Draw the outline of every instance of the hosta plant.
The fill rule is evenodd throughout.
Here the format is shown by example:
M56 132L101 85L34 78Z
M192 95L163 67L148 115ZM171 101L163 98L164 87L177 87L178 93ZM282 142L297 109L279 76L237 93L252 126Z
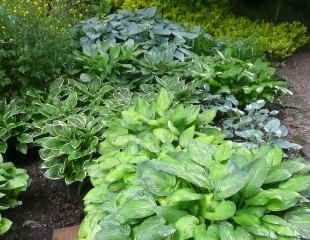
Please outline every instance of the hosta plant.
M16 199L20 193L25 191L29 184L29 178L25 170L16 168L12 163L8 162L3 162L2 156L0 154L0 211L6 210L10 208L14 208L22 203ZM0 235L1 235L8 231L11 226L12 222L0 214Z
M102 20L96 18L92 18L81 22L77 28L80 35L80 43L83 49L87 49L97 41L106 41L114 43L122 43L132 39L134 43L139 45L139 47L145 50L150 50L161 46L165 46L175 48L174 57L181 60L185 57L191 55L190 46L194 39L198 37L200 33L199 27L190 32L185 30L185 28L180 25L174 24L169 21L161 19L160 17L156 16L156 8L147 8L142 10L132 11L125 10L108 16Z
M49 136L39 138L36 142L41 148L39 152L40 156L43 161L42 168L45 169L45 176L52 179L64 178L67 184L77 181L82 181L86 176L86 172L85 170L88 164L96 154L97 146L99 142L103 137L103 131L105 128L105 123L103 119L99 117L97 118L83 114L77 114L69 116L63 120L58 120L46 125L44 131L49 133Z
M207 126L215 116L209 112L201 115L192 111L193 107L180 105L170 108L171 101L166 92L162 90L156 102L149 105L145 102L138 101L134 107L122 113L122 117L107 132L105 141L100 145L102 155L89 170L94 187L85 198L87 216L84 220L80 230L80 239L86 240L101 239L129 239L144 240L173 239L178 240L193 239L197 240L204 239L310 239L309 230L310 223L309 214L310 208L306 197L310 189L309 165L301 159L284 160L281 149L267 145L257 149L249 150L235 143L224 140L221 133Z

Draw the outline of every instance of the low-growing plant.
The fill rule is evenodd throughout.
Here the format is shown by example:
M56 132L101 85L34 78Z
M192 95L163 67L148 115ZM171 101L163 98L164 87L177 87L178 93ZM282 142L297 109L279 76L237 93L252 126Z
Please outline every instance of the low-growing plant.
M122 8L137 9L154 6L158 7L159 11L164 17L173 21L192 26L201 26L209 33L219 39L234 40L246 40L251 39L265 52L281 58L289 56L299 48L308 42L307 29L304 25L299 22L287 23L280 23L276 24L257 20L252 20L246 17L235 16L231 11L232 1L192 1L189 5L188 1L184 1L180 0L176 1L147 0L126 0L120 2L116 7Z
M283 160L283 153L280 148L268 146L250 150L230 141L224 140L222 132L208 126L214 117L214 111L199 113L198 107L178 105L170 108L172 101L167 92L162 89L155 103L150 104L140 99L130 110L122 112L122 116L107 132L105 140L99 145L102 154L89 171L94 188L85 197L87 215L81 226L79 238L84 240L101 239L141 239L145 240L170 239L284 239L288 238L297 239L309 238L309 226L307 193L310 189L309 166L303 159Z
M21 205L21 202L17 200L19 193L26 191L27 188L30 182L26 170L17 168L10 162L3 162L2 156L0 153L0 211L3 211ZM0 235L2 235L10 229L12 222L8 219L4 217L0 215Z

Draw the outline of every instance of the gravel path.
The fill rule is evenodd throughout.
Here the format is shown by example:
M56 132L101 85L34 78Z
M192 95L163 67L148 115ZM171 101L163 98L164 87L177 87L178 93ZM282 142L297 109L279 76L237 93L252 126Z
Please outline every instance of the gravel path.
M283 115L284 123L288 126L291 140L302 145L303 147L303 153L306 159L310 160L310 45L305 47L288 59L287 63L280 71L280 75L289 82L289 87L292 92L293 90L294 96L289 96L283 97L283 103L288 107L283 110Z

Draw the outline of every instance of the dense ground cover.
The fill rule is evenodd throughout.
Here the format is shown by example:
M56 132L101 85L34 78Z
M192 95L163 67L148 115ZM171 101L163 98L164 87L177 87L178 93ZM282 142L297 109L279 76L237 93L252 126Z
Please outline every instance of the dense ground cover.
M55 41L56 35L49 37L57 47L50 47L54 52L59 47L64 50L48 64L58 63L60 67L43 66L43 75L30 66L21 76L9 73L15 68L22 69L24 65L16 66L3 66L4 82L2 91L21 85L15 96L6 96L1 103L0 116L0 152L8 162L7 149L13 147L25 155L29 149L38 149L42 163L41 167L45 177L53 180L64 179L66 184L85 183L89 177L93 186L85 198L85 217L80 232L80 240L107 239L150 239L229 239L310 239L309 226L309 206L307 198L310 191L309 164L301 158L290 159L302 147L286 140L288 130L277 117L278 112L267 107L282 94L289 94L285 81L278 78L274 66L268 62L256 43L215 39L202 29L194 27L190 29L161 18L153 7L134 11L126 10L103 17L99 16L83 20L71 28L82 16L61 22L64 31L50 31L64 40L60 45ZM16 172L17 176L8 181L3 174L4 198L10 197L10 204L1 210L14 206L16 195L27 187L28 180L24 172L7 163L11 172ZM8 27L15 23L14 9L0 8ZM10 223L5 218L0 224L1 234L8 230ZM30 54L36 47L21 42L15 49L30 48ZM42 44L43 58L51 59L51 54L43 50L49 46ZM12 64L21 64L15 59L22 57L21 53L13 53ZM48 17L57 19L57 14L49 10ZM60 9L46 4L46 9ZM59 5L61 9L68 9L66 5ZM46 88L33 88L43 84ZM30 60L39 60L31 55ZM12 187L14 194L8 193ZM45 16L39 15L37 20ZM0 169L6 169L5 164Z

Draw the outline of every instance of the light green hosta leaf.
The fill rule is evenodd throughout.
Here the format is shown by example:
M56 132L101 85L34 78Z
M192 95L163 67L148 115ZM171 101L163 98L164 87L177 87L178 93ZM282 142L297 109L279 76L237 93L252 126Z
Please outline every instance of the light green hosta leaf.
M236 169L231 173L229 173L224 176L220 179L214 183L214 194L217 199L225 199L230 197L237 193L243 188L245 187L248 182L249 178L249 174L245 171L240 170Z
M153 119L155 115L155 111L153 105L149 104L148 102L143 99L139 98L137 101L137 103L135 105L135 110L139 113L143 115L145 117L149 119Z
M198 119L200 123L201 121L201 124L206 125L210 124L214 119L216 117L217 111L215 109L211 109L209 110L202 112L204 113L199 114Z
M176 206L161 206L157 208L157 212L158 216L160 216L164 218L169 224L175 224L178 220L184 216L188 215L189 214L185 211L181 210Z
M154 214L156 210L156 206L154 202L153 202L148 199L132 199L128 201L116 212L115 217L119 222L124 223L131 221L131 220L140 219L150 216Z
M213 160L214 146L203 142L198 140L193 140L189 143L188 148L188 149L191 159L200 165L207 167L209 167L211 164Z
M218 230L219 232L220 240L237 240L235 234L233 225L228 222L221 222L219 225L219 230Z
M209 239L213 240L211 238L207 238L207 229L205 224L201 224L199 225L195 225L194 230L194 240L202 240Z
M191 127L182 132L182 134L180 136L179 141L181 146L183 147L187 147L189 143L190 143L193 138L195 134L195 126L191 126Z
M131 164L124 164L117 166L117 167L109 172L106 177L106 182L111 183L115 182L122 179L124 177L128 174L130 173L134 173L135 171L135 166Z
M205 218L211 221L220 221L228 219L234 216L234 215L236 211L236 206L234 202L230 201L221 201L220 203L216 203L216 207L215 205L212 210L206 211L205 211L202 213Z
M264 226L273 231L279 235L289 237L296 237L298 236L296 231L294 230L290 224L280 217L273 215L265 215L262 220L263 220Z
M210 224L212 225L209 225L207 229L207 233L205 237L205 239L214 240L220 240L219 230L219 226L215 224Z
M275 232L269 229L262 225L257 225L259 224L255 225L244 226L242 227L250 233L256 236L261 237L265 237L267 239L278 239L278 237Z
M169 130L162 128L158 128L153 130L153 134L163 143L165 144L166 143L170 143L174 140L174 136Z
M231 141L227 141L217 147L214 153L214 159L217 161L221 162L227 160L232 156L233 150L233 145Z
M290 179L286 182L280 184L279 187L280 189L284 189L293 191L298 192L303 192L309 190L310 190L310 176L296 176Z
M244 240L254 240L254 237L247 231L243 228L241 227L237 227L235 230L235 236L237 240L241 239Z
M160 143L158 139L151 133L147 133L139 140L139 144L151 152L156 153L158 153L160 150Z
M156 216L157 217L152 217L148 218L144 221L138 226L134 229L134 236L136 240L164 240L172 236L173 236L176 231L177 230L173 227L165 224L166 223L164 219Z
M255 215L251 212L244 210L242 211L238 211L236 215L233 217L233 221L242 226L248 226L259 225L260 223L260 219L259 217Z
M291 211L286 213L285 215L285 219L293 226L301 237L305 239L310 239L310 209L306 206L304 207L298 207Z
M254 195L259 191L265 180L270 169L270 165L267 164L269 164L266 160L264 156L259 156L259 158L254 159L254 161L248 165L247 170L248 168L248 173L249 181L245 187L242 191L242 192L246 198L250 197Z
M173 193L176 187L177 182L176 177L161 171L156 170L150 163L151 162L144 162L140 164L139 164L137 168L137 175L140 180L144 185L147 190L154 194L158 196L167 196L172 193Z
M159 115L163 116L166 110L168 110L171 104L173 99L172 98L166 90L162 88L163 89L161 89L156 101L156 110Z
M0 216L0 236L7 232L10 228L12 224L13 223L9 220L1 216L1 213Z
M164 205L174 205L180 202L196 201L201 199L204 196L200 194L191 189L182 188L177 190L166 198L160 201Z
M197 224L198 226L199 222L199 219L194 216L190 215L188 215L179 219L175 224L175 225L177 232L177 239L180 240L184 240L192 238L194 235L194 230Z
M177 155L181 157L179 158L176 156L171 157L167 155L166 156L162 156L159 160L151 160L152 165L157 169L183 179L191 183L203 188L207 188L209 184L208 183L208 174L206 170L192 161L188 160L187 155L182 156L182 152L181 154Z
M94 240L130 240L130 227L127 225L122 225L116 222L106 222L108 223L103 223L102 229L98 231L95 236Z
M302 198L302 196L296 192L283 189L271 189L269 190L263 190L253 197L247 200L246 199L246 204L250 206L266 206L268 210L275 211L282 211L290 208L295 206Z

